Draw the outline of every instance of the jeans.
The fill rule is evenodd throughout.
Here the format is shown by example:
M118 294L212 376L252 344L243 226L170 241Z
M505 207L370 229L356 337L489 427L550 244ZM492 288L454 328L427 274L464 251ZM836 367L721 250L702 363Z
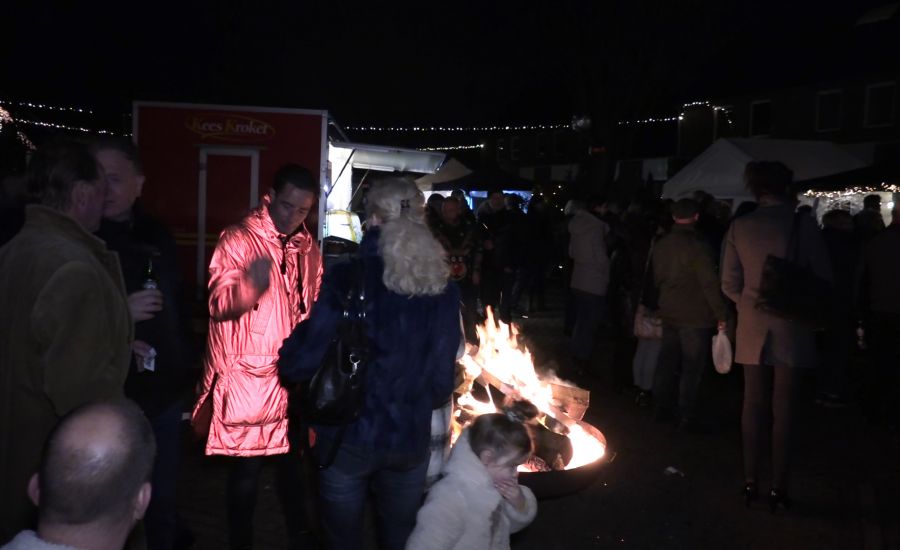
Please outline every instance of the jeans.
M340 550L365 548L364 533L364 516L369 489L374 493L376 517L381 550L402 550L415 525L416 515L423 500L429 456L426 450L416 453L401 453L357 448L344 444L339 449L333 462L328 468L320 471L319 486L322 520L328 549ZM312 452L321 460L329 452L332 441L320 439Z
M575 304L575 322L571 342L571 354L578 361L589 361L594 347L597 331L605 316L606 302L606 296L593 294L572 288Z
M176 489L180 459L181 416L184 405L180 399L150 420L157 446L157 450L152 477L152 498L145 517L148 550L170 550L174 547L176 532Z
M768 365L744 365L744 398L742 416L742 428L744 459L744 472L746 481L756 481L759 473L759 461L766 442L771 431L772 469L773 473L772 486L787 491L790 451L790 441L796 372L794 368L783 366L775 367Z
M663 335L653 387L654 398L661 410L674 410L676 405L683 422L694 420L696 416L696 403L703 372L710 359L713 328L679 328L664 324Z

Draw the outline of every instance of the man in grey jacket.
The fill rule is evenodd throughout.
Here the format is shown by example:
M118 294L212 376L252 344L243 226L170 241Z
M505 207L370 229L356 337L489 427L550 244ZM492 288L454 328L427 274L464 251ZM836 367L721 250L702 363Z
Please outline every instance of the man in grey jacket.
M595 197L589 200L587 209L577 211L568 225L570 236L569 254L573 261L573 271L570 285L575 302L575 321L571 343L571 351L577 371L581 374L586 370L593 350L596 332L603 318L606 306L606 296L610 273L610 263L605 240L609 231L608 225L599 218L605 211L605 201L601 198Z
M663 339L659 362L654 380L654 395L657 402L657 419L663 421L678 415L680 419L679 429L698 432L703 427L696 419L696 401L703 372L709 362L713 327L725 328L726 311L711 250L695 228L699 215L699 205L691 199L681 199L672 206L672 213L675 224L671 232L656 243L652 252L650 266L652 277L647 280L653 286L644 293L650 302L656 297L659 317L663 320Z

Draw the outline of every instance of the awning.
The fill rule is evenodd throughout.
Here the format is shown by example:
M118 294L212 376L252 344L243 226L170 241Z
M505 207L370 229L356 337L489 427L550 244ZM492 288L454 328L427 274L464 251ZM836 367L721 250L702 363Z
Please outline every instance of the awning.
M438 171L445 161L446 154L438 152L430 152L386 146L345 142L333 142L329 143L331 147L351 150L350 164L357 169L391 172L409 172L427 174L432 174ZM340 170L342 167L333 167L333 170Z

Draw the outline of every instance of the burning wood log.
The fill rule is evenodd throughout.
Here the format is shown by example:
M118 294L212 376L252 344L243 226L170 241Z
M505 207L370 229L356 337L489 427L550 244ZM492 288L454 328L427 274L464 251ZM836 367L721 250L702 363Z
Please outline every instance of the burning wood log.
M519 400L508 396L504 403L503 409L505 413L516 417L525 425L529 432L534 446L534 456L536 456L552 470L563 470L572 458L573 454L572 444L567 435L569 430L559 423L555 424L566 431L562 434L554 432L543 423L547 417L533 403L523 400Z
M471 349L459 362L464 370L458 393L455 434L474 417L482 414L496 412L498 408L489 388L493 387L505 397L496 401L503 403L523 402L534 412L525 419L535 445L535 457L527 467L531 471L571 470L597 461L604 455L606 443L599 431L582 420L589 403L589 392L560 380L554 376L539 376L526 345L519 340L517 327L495 322L490 311L486 323L478 328L480 347ZM472 389L487 388L486 401L475 399Z

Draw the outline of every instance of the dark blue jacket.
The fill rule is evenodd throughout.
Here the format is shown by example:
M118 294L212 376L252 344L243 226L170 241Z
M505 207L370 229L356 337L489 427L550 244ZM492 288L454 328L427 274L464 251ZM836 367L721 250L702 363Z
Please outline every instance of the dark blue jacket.
M366 325L370 348L366 379L365 402L359 419L346 427L342 443L362 448L426 454L429 444L432 409L446 402L453 390L456 353L461 339L458 288L451 282L443 293L437 296L408 297L389 291L382 281L384 263L378 252L379 231L373 228L363 239L358 253L364 265L366 296ZM317 370L336 332L343 313L342 297L346 295L354 275L352 264L336 264L326 275L310 318L297 326L280 351L279 368L283 381L296 383L309 380ZM332 438L338 428L318 426L316 430L318 437Z

